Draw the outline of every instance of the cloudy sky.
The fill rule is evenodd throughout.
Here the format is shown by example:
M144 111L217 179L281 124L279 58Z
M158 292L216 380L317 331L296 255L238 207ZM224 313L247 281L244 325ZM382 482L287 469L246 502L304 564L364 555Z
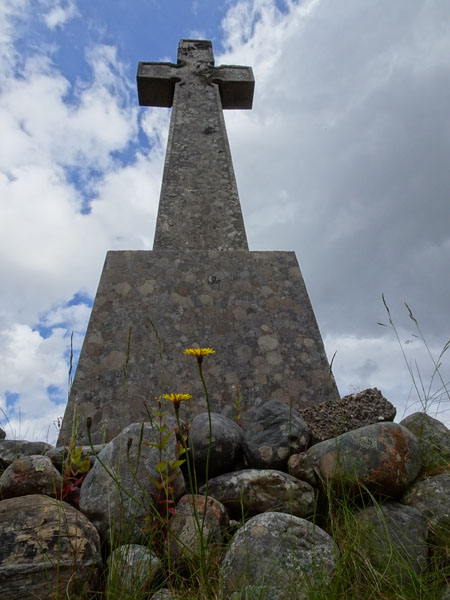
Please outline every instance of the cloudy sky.
M212 39L217 63L252 65L256 81L254 110L227 112L226 122L251 250L295 250L325 342L341 395L376 386L397 406L398 416L421 409L402 352L414 371L421 399L429 395L429 414L450 421L450 401L441 395L439 377L433 376L433 365L404 304L409 304L436 359L450 336L450 65L450 3L427 0L115 0L1 0L0 13L0 408L7 437L55 440L55 422L63 415L67 394L71 332L75 360L80 348L107 249L151 249L170 112L166 109L137 107L135 76L138 61L176 60L178 38ZM389 325L381 294L385 294L401 344ZM443 354L441 371L444 381L450 379L449 355Z

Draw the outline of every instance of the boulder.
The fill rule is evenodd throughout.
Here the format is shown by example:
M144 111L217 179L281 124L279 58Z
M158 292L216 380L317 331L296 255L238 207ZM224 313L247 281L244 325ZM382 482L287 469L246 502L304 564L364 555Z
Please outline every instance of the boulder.
M314 470L314 466L306 451L301 453L291 455L288 461L288 470L289 474L296 478L307 482L314 487L317 487L318 481L316 474Z
M51 461L47 456L37 455L33 455L14 460L6 469L0 477L0 498L4 499L33 494L43 494L49 496L56 497L57 491L62 489L62 477L58 470L53 466Z
M285 600L310 598L308 580L319 579L326 584L330 579L334 570L338 553L332 538L321 528L303 519L283 513L269 512L253 517L235 533L220 568L223 584L224 598L261 598L273 600Z
M21 440L12 440L0 439L0 466L5 468L17 458L23 458L24 456L37 455L44 455L47 451L53 447L52 445L44 442L32 442Z
M428 522L433 543L438 545L444 548L450 557L450 472L445 472L440 474L428 477L422 480L418 480L410 487L402 498L402 503L419 509L426 518Z
M150 600L175 600L175 596L166 588L162 588L155 593L150 597Z
M4 440L6 437L6 433L0 426L0 440Z
M157 465L162 462L167 466L177 461L177 446L175 433L170 437L161 453L158 447L163 439L176 425L175 419L166 416L167 429L160 434L156 423L137 423L128 426L115 438L108 443L98 456L93 466L82 483L79 502L80 510L90 518L102 536L107 538L114 546L120 543L139 543L144 533L146 515L153 510L159 508L160 492L157 485L160 480ZM184 492L185 488L184 480L179 467L169 469L172 489L175 502Z
M242 460L242 452L243 430L233 421L218 413L211 413L211 431L212 435L209 462L209 477L211 477L234 470L235 465ZM197 477L204 480L210 438L208 413L202 413L194 418L189 433L189 446L194 459Z
M381 422L393 421L396 415L396 409L382 394L377 388L370 388L360 392L345 396L339 400L331 400L300 410L300 414L307 423L311 433L311 445L361 427Z
M101 567L100 542L97 531L84 515L68 504L43 495L30 495L0 501L0 586L2 600L15 600L22 599L47 600L51 598L80 597L83 591L92 590Z
M227 509L230 515L237 519L241 519L243 514L248 515L253 515L269 511L275 511L292 514L301 517L308 517L314 512L315 491L311 485L284 472L273 470L266 470L246 469L246 470L225 474L209 480L208 494L220 501ZM206 493L206 486L200 487L200 493Z
M256 412L244 436L244 452L248 466L252 468L287 470L287 462L291 454L298 453L306 449L310 436L307 424L295 409L291 408L286 403L276 400L272 400L262 405Z
M441 422L431 417L423 412L417 412L403 419L400 424L410 430L418 439L423 451L423 466L425 469L433 466L437 464L448 464L450 461L450 430Z
M107 559L108 573L108 598L115 598L119 599L131 597L137 600L146 598L150 586L152 581L161 569L161 563L159 559L152 550L145 546L133 544L127 544L119 547L114 550Z
M427 537L428 533L428 526L425 518L419 510L396 502L388 502L384 504L372 506L362 509L357 516L358 529L357 533L358 539L361 544L361 550L367 558L374 569L380 573L380 577L386 578L403 585L410 583L414 578L414 573L420 575L426 566L428 553Z
M225 507L213 497L197 495L184 495L177 504L175 513L171 518L169 522L167 541L167 551L172 560L183 559L198 559L202 556L201 544L210 556L214 551L214 545L222 543L222 530L229 526L229 519Z
M397 424L388 422L370 425L341 435L336 438L321 442L311 447L307 452L309 459L314 465L316 472L324 484L333 483L357 490L366 488L370 491L397 498L414 482L421 468L421 449L416 437L407 429Z

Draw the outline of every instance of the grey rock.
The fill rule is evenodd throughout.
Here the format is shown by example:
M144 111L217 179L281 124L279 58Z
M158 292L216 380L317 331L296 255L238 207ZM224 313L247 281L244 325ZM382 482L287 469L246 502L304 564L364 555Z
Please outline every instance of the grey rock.
M307 424L295 409L291 408L286 403L276 400L272 400L261 406L256 413L244 435L244 452L248 466L254 468L286 470L290 454L298 453L306 449L310 436Z
M382 505L371 506L361 510L357 517L359 539L361 543L361 550L366 556L374 568L385 577L391 578L401 584L406 584L411 581L412 573L420 574L426 566L428 554L428 547L427 543L428 529L427 521L420 511L412 507L403 505L397 502L389 502Z
M301 453L291 455L288 461L288 470L289 474L296 478L307 482L315 488L318 484L318 479L314 470L314 466L306 451Z
M368 426L342 434L336 438L321 442L311 447L307 452L308 456L321 480L326 484L334 482L357 491L365 487L370 491L397 498L414 482L421 469L421 449L416 437L407 429L398 424L387 422Z
M426 468L438 464L448 464L450 461L450 430L441 422L422 412L417 412L403 419L400 424L408 429L415 434L423 450L423 467Z
M2 440L6 438L6 433L0 426L0 440Z
M35 455L44 455L47 451L53 447L52 445L44 442L32 442L21 440L12 440L0 439L0 466L6 467L13 462L13 460L26 456Z
M160 457L159 450L151 444L159 444L161 439L157 426L151 423L136 423L127 427L103 449L82 484L80 494L80 510L89 517L101 534L109 539L114 545L118 543L139 543L143 535L144 519L158 492L156 483L159 479L157 464L162 460L168 464L177 460L177 447L175 433L170 437ZM177 467L170 472L175 476L171 482L175 501L184 493L185 485L181 470ZM161 436L166 435L175 425L175 419L166 417L167 430Z
M63 462L68 456L68 448L65 446L57 446L47 451L46 454L49 457L56 468L61 471ZM105 444L100 444L92 446L81 446L81 459L90 458L91 467L97 456L105 446Z
M2 600L32 599L43 600L50 598L81 597L81 592L95 589L97 576L101 567L100 542L97 531L84 515L68 504L43 495L31 495L0 501L0 586Z
M177 504L175 514L170 518L167 541L167 551L173 560L184 559L197 560L201 555L201 545L208 550L209 559L219 549L219 545L222 541L222 531L230 524L225 506L211 496L187 495L181 498Z
M166 588L162 588L150 597L150 600L175 600L175 596Z
M307 423L311 433L311 443L315 444L361 427L381 422L393 421L396 415L396 409L382 394L377 388L370 388L363 391L345 396L338 400L331 400L300 410L300 414Z
M211 443L208 472L209 478L223 473L233 471L235 466L242 457L243 430L232 420L218 413L211 413ZM194 457L197 476L204 480L210 437L208 413L203 413L194 418L189 433L189 446Z
M268 512L251 518L234 536L226 553L220 569L223 580L224 597L239 599L249 598L271 600L295 600L309 597L307 580L316 577L326 583L330 578L335 567L338 551L331 537L319 527L303 519L282 513Z
M62 480L61 475L56 468L52 465L51 461L47 456L37 455L33 455L14 460L6 469L0 477L0 498L4 499L33 494L42 494L56 498L57 490L61 490L62 484Z
M134 544L127 544L119 547L114 550L107 559L108 573L108 589L113 591L112 597L132 597L137 600L146 598L149 587L152 581L161 569L161 563L158 557L148 547Z
M225 505L231 516L240 519L243 513L247 515L253 515L269 511L275 511L292 514L301 517L310 516L314 510L315 491L309 484L281 471L269 470L246 469L246 470L226 474L210 479L208 487L208 493ZM199 491L204 494L207 489L203 485Z
M402 503L419 509L426 518L428 522L433 543L450 550L450 472L445 472L440 474L428 477L422 480L416 481L407 491L402 499Z

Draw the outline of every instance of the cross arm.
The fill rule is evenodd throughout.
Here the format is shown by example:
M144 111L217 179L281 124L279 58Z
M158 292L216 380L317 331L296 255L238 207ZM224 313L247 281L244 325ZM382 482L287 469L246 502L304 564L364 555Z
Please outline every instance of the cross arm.
M252 69L252 67L223 65L215 68L212 77L212 82L218 84L223 108L226 109L251 109L252 107L255 82Z
M180 80L177 76L178 66L172 63L150 62L139 62L137 74L137 83L139 103L142 106L172 107L173 101L175 83Z

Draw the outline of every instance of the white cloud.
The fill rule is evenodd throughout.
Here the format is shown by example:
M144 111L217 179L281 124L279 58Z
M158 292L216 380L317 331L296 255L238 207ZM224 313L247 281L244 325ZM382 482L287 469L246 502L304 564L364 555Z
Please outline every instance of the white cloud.
M71 19L79 14L75 0L68 0L61 2L61 0L53 0L49 3L47 2L51 7L49 11L43 17L45 23L50 30L53 30L58 27L62 27L64 25Z

